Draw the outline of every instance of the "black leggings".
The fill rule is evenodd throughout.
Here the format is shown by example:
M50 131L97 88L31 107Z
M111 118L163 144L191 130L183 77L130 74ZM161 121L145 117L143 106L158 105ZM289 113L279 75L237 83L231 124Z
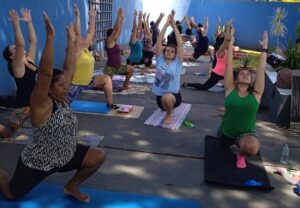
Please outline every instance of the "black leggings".
M25 106L20 102L18 102L18 100L16 96L0 96L0 106L8 108L20 108Z
M37 185L43 180L50 175L56 172L67 172L72 170L76 170L80 169L81 165L86 154L90 147L85 145L77 144L76 150L73 157L65 166L58 168L54 168L48 171L44 171L31 168L22 163L21 157L20 156L13 176L9 184L11 192L14 197L18 198L23 196L29 192Z
M209 78L204 84L194 83L187 83L187 86L190 87L197 88L195 89L202 90L207 90L212 87L216 84L219 82L217 81L224 79L224 76L221 76L213 72L211 72L211 74Z

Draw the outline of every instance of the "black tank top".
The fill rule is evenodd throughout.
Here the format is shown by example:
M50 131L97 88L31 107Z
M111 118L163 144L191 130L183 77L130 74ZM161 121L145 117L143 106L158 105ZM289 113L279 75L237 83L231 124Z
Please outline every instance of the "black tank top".
M203 36L201 31L197 31L196 38L197 36L197 45L195 49L196 50L202 53L204 53L208 51L209 41L209 40L207 36Z
M29 106L30 97L34 87L36 79L37 71L37 70L34 71L27 66L25 64L25 72L23 76L24 77L18 78L14 77L17 89L17 93L18 106L22 107ZM9 67L9 73L13 75L11 67ZM36 66L33 62L29 61L30 64L36 67Z

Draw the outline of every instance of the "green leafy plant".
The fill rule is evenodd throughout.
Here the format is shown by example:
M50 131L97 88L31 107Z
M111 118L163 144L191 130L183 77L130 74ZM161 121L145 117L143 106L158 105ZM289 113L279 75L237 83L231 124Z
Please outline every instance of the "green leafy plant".
M244 56L240 58L240 62L242 63L243 67L247 68L251 61L251 57L247 54L247 56Z
M284 23L283 24L283 20L287 17L287 13L285 9L280 7L279 7L274 10L274 13L272 17L271 24L271 35L275 37L276 37L276 45L278 49L279 47L279 39L280 37L283 38L285 37L287 33L287 29Z
M286 59L284 63L283 62L283 66L292 70L296 69L300 69L300 55L297 51L297 49L295 45L291 40L289 40L287 48L285 52L285 55Z

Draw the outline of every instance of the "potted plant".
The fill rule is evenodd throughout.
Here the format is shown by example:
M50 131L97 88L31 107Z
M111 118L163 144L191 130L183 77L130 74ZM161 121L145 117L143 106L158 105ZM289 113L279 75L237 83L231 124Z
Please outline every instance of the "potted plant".
M242 65L242 67L238 67L235 69L240 70L241 70L245 69L251 71L251 72L255 72L255 68L253 67L251 67L249 66L252 59L250 55L249 57L249 54L246 54L246 56L242 56L239 60Z
M245 69L250 71L251 73L255 73L256 70L255 67L250 66L250 63L252 59L251 56L250 57L248 53L246 55L242 56L239 58L239 62L236 63L236 67L234 67L234 71L233 71L235 79L236 79L237 75L240 70L245 70Z
M251 58L247 53L247 55L240 58L240 60L244 68L247 68L251 60Z
M285 56L286 60L282 63L282 68L278 71L277 76L277 80L276 85L278 88L289 89L291 88L292 70L300 69L300 55L297 51L296 44L295 46L291 40L289 40L287 48L285 52Z

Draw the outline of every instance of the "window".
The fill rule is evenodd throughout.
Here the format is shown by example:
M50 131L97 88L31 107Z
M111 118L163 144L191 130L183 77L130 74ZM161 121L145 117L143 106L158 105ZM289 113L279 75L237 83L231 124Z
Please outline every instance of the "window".
M109 28L112 28L112 6L113 0L88 0L89 4L89 7L92 7L96 8L96 20L95 31L94 42L95 46L99 51L99 48L102 52L104 44L106 40L106 33Z

